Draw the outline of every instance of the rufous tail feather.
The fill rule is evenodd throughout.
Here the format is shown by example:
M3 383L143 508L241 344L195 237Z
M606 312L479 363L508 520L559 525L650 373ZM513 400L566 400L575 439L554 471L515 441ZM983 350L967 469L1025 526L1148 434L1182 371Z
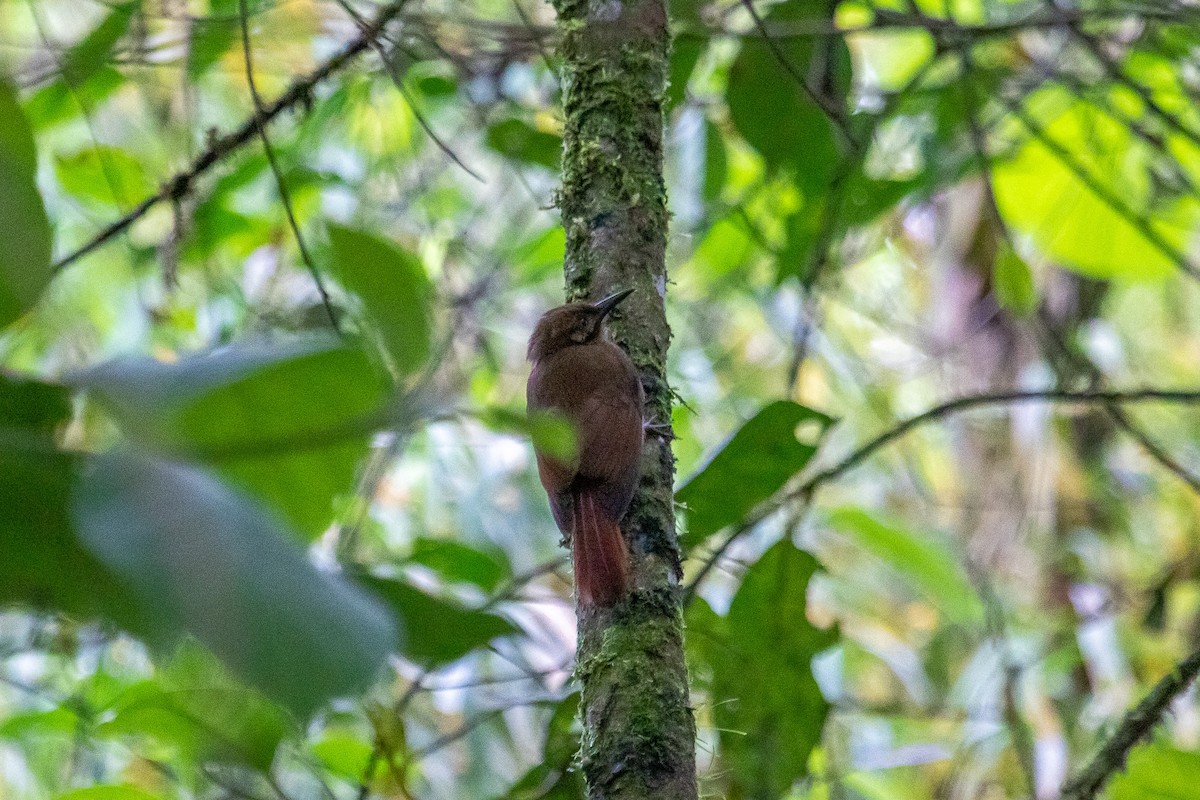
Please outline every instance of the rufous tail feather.
M573 560L577 595L580 603L586 605L611 606L617 603L627 591L629 566L626 548L618 523L608 517L600 506L594 493L585 489L575 493L573 503Z

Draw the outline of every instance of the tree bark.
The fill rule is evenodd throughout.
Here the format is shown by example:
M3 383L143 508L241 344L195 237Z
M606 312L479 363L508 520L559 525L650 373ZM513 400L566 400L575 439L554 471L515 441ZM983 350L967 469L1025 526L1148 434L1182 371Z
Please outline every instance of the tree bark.
M565 125L562 185L558 201L566 234L565 278L568 299L597 298L617 289L634 288L636 293L620 307L610 325L614 338L631 356L646 390L646 416L658 429L647 437L638 492L622 526L632 554L633 588L628 598L612 609L580 608L577 675L582 685L581 713L584 727L581 758L590 800L692 800L697 797L694 746L695 730L683 652L679 581L681 573L673 510L674 459L670 447L671 394L665 374L670 332L665 316L665 248L668 216L662 171L663 109L669 42L665 0L554 0L560 26Z

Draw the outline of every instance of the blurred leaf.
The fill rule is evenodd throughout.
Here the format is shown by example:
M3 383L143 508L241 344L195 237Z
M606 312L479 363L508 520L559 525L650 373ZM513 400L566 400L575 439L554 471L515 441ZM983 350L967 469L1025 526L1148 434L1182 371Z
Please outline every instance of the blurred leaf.
M187 75L189 80L196 81L240 40L240 10L239 0L209 0L210 16L193 18L188 30L189 39L187 51ZM246 12L252 16L261 10L263 0L246 0Z
M471 583L488 592L492 592L504 581L511 577L511 569L502 551L488 552L453 540L419 537L414 542L410 561L431 568L448 581Z
M329 337L311 336L283 344L240 344L166 365L149 359L127 359L110 362L75 376L74 383L91 391L131 440L168 454L182 454L217 467L234 482L281 510L308 540L322 534L332 522L334 497L353 491L359 462L367 454L374 425L389 395L385 378L360 348L344 346Z
M523 272L522 278L533 279L543 277L560 269L565 257L565 230L557 225L548 229L516 247L512 255L512 260Z
M480 416L481 421L493 430L500 432L528 436L536 449L566 461L574 459L577 449L576 433L571 423L561 414L554 411L535 411L528 414L500 407L493 407L484 411Z
M761 154L771 169L793 169L796 182L808 201L824 193L840 154L835 128L819 105L807 93L796 76L802 77L809 87L831 87L831 103L843 109L850 82L850 54L842 38L793 37L768 40L756 35L744 37L739 55L730 69L726 96L732 120L744 139ZM774 6L762 19L767 27L795 22L829 21L829 4L821 0L787 0Z
M686 547L694 547L719 530L740 520L756 505L771 496L806 465L816 450L816 446L802 442L797 437L797 428L804 423L814 423L818 437L834 422L825 414L790 401L776 401L763 408L714 453L705 466L676 491L676 500L687 507L687 532L683 540Z
M84 107L93 108L98 106L124 84L125 78L119 71L110 66L103 66L94 72L87 80L80 84L70 85L61 75L32 94L26 102L26 112L33 127L40 131L82 116Z
M730 796L767 800L785 796L793 783L806 775L809 754L820 739L828 705L810 671L813 656L838 642L837 629L817 629L806 620L807 588L812 575L820 568L817 560L785 539L768 550L747 572L725 618L689 611L689 640L713 673L711 691L714 721L719 732L721 761L729 773Z
M719 197L725 185L728 162L724 137L719 129L711 121L705 120L705 169L702 193L705 200L712 201Z
M183 631L192 633L244 679L281 701L303 717L328 698L356 692L367 686L395 642L395 630L382 608L358 590L335 577L317 571L294 542L295 534L254 502L198 468L137 454L121 453L95 457L83 473L70 505L81 539L135 594L150 625L142 633L161 648Z
M106 568L77 540L68 515L70 490L77 464L75 457L58 451L54 431L70 419L69 393L62 387L7 377L0 372L0 507L5 510L0 532L0 604L16 604L37 609L56 609L88 618L103 613L120 624L131 625L137 621L134 599Z
M1114 775L1109 793L1110 800L1193 800L1196 794L1196 787L1200 785L1200 753L1180 751L1164 743L1152 743L1135 748L1130 755L1126 769Z
M665 106L668 111L683 102L686 96L689 81L695 67L708 45L708 38L694 33L675 37L672 44L668 69L668 85L665 97Z
M1028 317L1036 310L1038 303L1038 296L1032 273L1028 264L1006 243L1001 248L995 259L993 269L993 290L997 300L1001 306L1017 316Z
M320 740L311 746L311 751L326 770L355 784L361 781L371 760L373 746L351 730L335 728L325 732Z
M264 772L270 769L280 740L295 730L285 711L257 693L233 680L213 657L192 641L185 641L172 658L157 673L154 679L136 683L120 694L106 711L105 720L97 728L97 735L111 737L147 737L193 761L216 761L242 764Z
M740 215L732 214L715 222L695 249L692 258L694 264L704 276L710 279L720 278L735 273L740 277L745 272L748 260L755 253L756 245L746 222Z
M519 629L502 617L487 612L468 609L452 601L433 596L400 580L363 575L359 581L385 602L393 611L406 638L401 654L426 668L448 664L497 638L518 633Z
M539 764L533 767L514 784L504 796L504 800L576 800L584 795L585 790L581 771L574 768L574 760L579 750L580 732L578 722L580 693L576 692L556 703L548 724L544 748Z
M136 202L155 192L155 187L143 165L145 161L117 148L106 146L94 146L80 151L70 156L58 156L55 161L56 174L60 183L66 191L78 198L123 206Z
M48 710L42 711L8 714L0 723L0 738L16 740L34 740L48 736L73 736L77 734L81 721L76 713L65 707L59 706Z
M448 75L438 74L426 74L416 79L416 87L421 94L428 98L445 98L456 94L458 90L458 85L454 78Z
M34 305L51 278L51 231L43 202L36 185L37 160L33 135L11 86L0 78L0 242L4 242L0 254L0 330L8 325Z
M107 63L120 39L125 35L135 14L140 8L141 4L140 0L133 0L112 6L111 11L96 28L67 52L62 68L63 76L70 86L77 86L86 81Z
M558 171L562 152L562 140L559 136L539 130L519 119L508 119L492 125L488 128L485 140L488 146L497 152L511 159L541 166Z
M832 512L827 520L831 526L879 558L901 577L911 582L915 589L931 600L954 622L969 626L978 624L983 618L983 608L978 596L948 545L932 535L922 536L897 526L882 523L858 507L843 507Z
M1176 261L1163 248L1185 254L1200 218L1200 206L1194 198L1156 198L1151 175L1156 150L1134 137L1127 126L1088 102L1076 101L1062 89L1042 89L1026 101L1026 114L1039 128L1049 144L1021 127L1017 129L1025 139L1010 158L995 164L993 175L997 204L1008 225L1030 236L1041 252L1062 265L1092 277L1137 280L1159 279L1176 271Z
M359 298L362 310L381 339L392 366L403 376L420 369L428 357L430 344L429 301L431 291L423 266L418 258L393 243L362 231L331 225L329 231L333 257L330 264L333 273L344 288Z

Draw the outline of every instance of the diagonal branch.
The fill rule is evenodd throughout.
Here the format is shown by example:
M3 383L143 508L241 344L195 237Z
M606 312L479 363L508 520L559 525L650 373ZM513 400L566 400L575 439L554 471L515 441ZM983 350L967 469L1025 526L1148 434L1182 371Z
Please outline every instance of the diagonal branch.
M1138 743L1146 739L1161 720L1171 702L1188 688L1200 673L1200 651L1196 651L1180 662L1172 672L1162 678L1140 703L1128 712L1118 727L1087 766L1063 787L1061 800L1093 800L1114 773L1124 767L1129 754Z
M372 46L388 24L399 16L408 0L394 0L383 7L357 37L336 54L309 73L299 78L276 100L242 122L234 131L215 138L206 150L199 154L185 170L177 173L164 183L156 194L146 197L125 215L109 224L86 243L57 261L53 268L57 272L99 248L125 231L159 203L184 197L191 191L196 180L230 155L255 139L259 131L277 118L282 113L307 102L316 86L343 69Z
M699 585L731 545L772 514L791 502L798 502L806 506L820 489L861 465L878 451L898 440L920 427L969 410L988 407L1000 407L1033 403L1074 404L1108 408L1137 403L1200 404L1200 389L1182 390L1168 390L1153 388L1137 388L1124 391L1067 390L1057 389L980 394L963 396L937 405L899 422L856 448L836 463L811 475L788 490L763 503L734 528L708 557L684 591L684 604L688 603Z
M265 125L259 124L256 128L276 184L289 226L292 231L302 260L312 276L323 307L334 331L340 332L338 320L325 284L306 244L294 212L290 194L273 146L267 133ZM257 120L264 114L264 107L254 75L254 68L246 0L239 0L241 38L246 77Z

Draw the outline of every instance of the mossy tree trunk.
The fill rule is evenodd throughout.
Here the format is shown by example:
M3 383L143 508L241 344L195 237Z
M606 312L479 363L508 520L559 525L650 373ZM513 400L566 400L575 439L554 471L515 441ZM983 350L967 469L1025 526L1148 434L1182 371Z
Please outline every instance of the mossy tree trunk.
M617 289L634 288L637 292L618 309L611 324L615 339L628 351L646 387L646 418L657 426L646 442L639 490L622 525L632 552L635 586L627 600L610 610L580 609L577 675L581 681L584 734L581 757L590 800L690 800L696 797L694 729L684 657L679 589L680 559L674 526L673 497L674 461L666 428L671 418L671 395L665 376L670 333L664 311L666 276L664 259L668 217L662 169L663 108L669 41L665 0L554 0L562 33L565 136L562 186L559 201L567 242L565 273L568 299L597 298Z

